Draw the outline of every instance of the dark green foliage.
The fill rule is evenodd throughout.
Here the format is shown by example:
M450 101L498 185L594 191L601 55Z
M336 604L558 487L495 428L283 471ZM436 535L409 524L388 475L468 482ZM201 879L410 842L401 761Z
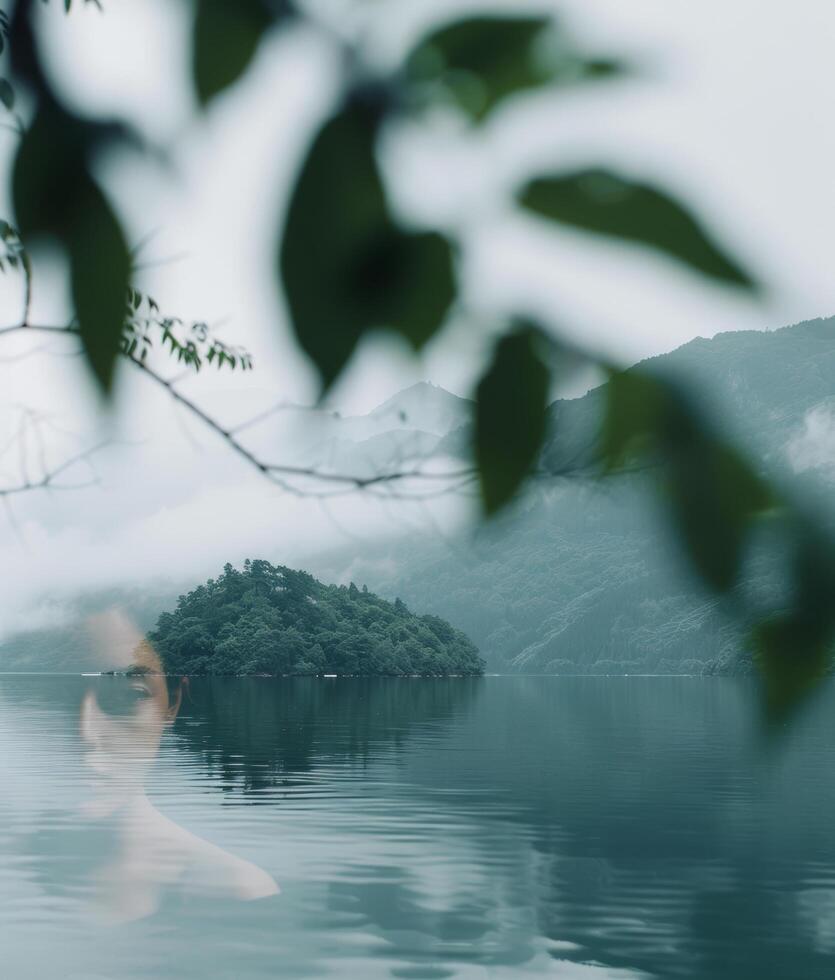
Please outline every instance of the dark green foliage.
M765 691L765 707L769 720L781 721L794 712L820 679L832 669L834 651L832 637L835 630L835 559L829 538L811 523L796 529L796 543L791 561L796 585L784 608L758 626L754 635L754 661L758 665Z
M777 505L768 486L741 455L700 420L682 391L670 382L636 370L614 373L607 388L607 406L603 430L603 455L610 470L627 459L631 447L639 460L648 456L662 471L674 526L695 568L710 587L724 593L735 584L740 568L745 542L755 520Z
M549 383L549 372L539 352L544 340L537 329L528 325L519 325L515 331L501 338L496 347L490 368L479 384L477 394L475 438L475 455L478 468L483 505L487 514L494 513L511 499L535 462L544 437Z
M193 77L198 99L203 106L216 95L234 83L247 69L256 51L262 36L273 20L265 5L257 0L197 0L196 6L193 41Z
M402 334L418 349L439 328L455 295L451 246L437 233L405 232L390 217L375 155L375 143L379 119L377 106L355 99L324 125L312 146L295 189L282 234L279 267L298 340L318 369L326 387L337 377L364 333L375 328L389 328Z
M110 392L127 316L126 294L131 270L131 259L121 227L105 197L93 181L88 180L75 188L75 203L78 211L65 242L69 261L73 298L81 340L91 369L104 392Z
M554 221L585 230L650 246L679 260L701 273L722 282L750 289L756 287L753 279L739 264L711 240L710 236L685 208L667 194L647 184L631 180L609 170L595 169L539 178L530 182L520 193L520 202L524 207Z
M407 675L480 674L484 663L467 637L436 616L415 616L399 600L393 604L355 586L326 586L303 571L295 571L260 561L246 561L242 572L227 564L221 576L179 598L175 613L163 613L150 637L170 674L296 674Z
M12 176L12 188L18 228L24 240L42 234L50 234L61 239L67 234L73 219L73 191L77 182L88 177L83 143L58 107L47 105L39 111L20 143Z
M22 140L14 166L13 191L18 223L24 242L43 235L56 240L64 249L69 262L71 286L79 332L89 365L102 391L109 393L127 314L127 293L131 269L130 254L118 219L89 171L92 145L105 136L92 130L77 129L63 111L47 100Z
M548 17L475 17L470 19L456 22L437 31L424 40L412 54L407 65L408 76L417 84L432 84L441 95L453 100L476 121L482 120L497 104L510 95L526 89L535 88L547 81L550 71L535 57L535 44L552 23Z
M603 420L601 436L601 448L604 465L611 471L627 463L631 455L635 455L649 448L647 444L655 430L661 425L667 408L665 387L653 377L642 371L612 371L606 386L607 409Z
M251 370L253 363L251 355L243 348L227 345L214 336L207 324L203 322L186 323L182 319L162 314L158 303L150 296L132 287L128 291L127 301L129 312L121 340L121 353L140 362L144 362L153 347L158 344L180 363L198 373L204 365L213 365L217 370L227 366L231 369Z
M835 566L833 536L799 501L790 502L775 491L749 461L695 409L681 382L657 377L644 371L634 370L614 375L609 385L604 430L604 448L610 468L628 459L631 447L634 459L651 460L660 470L673 524L688 560L709 588L723 595L740 586L743 567L768 519L779 544L759 553L773 583L777 566L783 565L782 583L767 601L743 587L733 598L737 614L753 626L751 640L765 690L764 708L770 721L779 720L795 710L812 687L830 668L835 620ZM813 342L819 340L816 324L809 324L806 331ZM793 555L788 561L780 551Z
M10 111L14 108L15 98L14 89L7 79L3 78L0 78L0 101L6 109Z
M415 88L414 97L420 103L434 103L441 99L453 101L476 122L484 120L495 107L511 95L538 88L547 83L569 84L612 76L621 72L621 66L612 59L588 59L564 37L549 17L520 17L476 16L441 28L425 38L409 57L405 72Z
M696 433L688 446L681 447L671 454L668 470L669 495L676 527L691 562L708 585L719 592L725 592L737 582L746 541L755 520L768 512L774 504L768 488L747 462L733 448Z
M87 5L91 5L102 11L102 5L101 0L82 0ZM69 14L72 8L73 0L63 0L64 11ZM41 0L45 3L49 3L49 0Z

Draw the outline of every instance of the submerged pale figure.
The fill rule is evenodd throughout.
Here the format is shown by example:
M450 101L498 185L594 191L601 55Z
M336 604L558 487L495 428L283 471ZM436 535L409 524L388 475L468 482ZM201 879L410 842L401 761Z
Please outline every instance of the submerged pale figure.
M191 833L162 814L146 795L146 777L158 753L164 731L174 722L182 702L186 680L165 677L158 655L127 618L115 611L90 620L90 634L101 663L128 675L98 677L84 695L80 712L80 730L85 751L84 768L89 775L90 794L81 805L84 818L104 822L115 838L115 853L92 874L95 906L109 919L124 922L153 914L168 893L251 900L277 894L280 888L268 872Z

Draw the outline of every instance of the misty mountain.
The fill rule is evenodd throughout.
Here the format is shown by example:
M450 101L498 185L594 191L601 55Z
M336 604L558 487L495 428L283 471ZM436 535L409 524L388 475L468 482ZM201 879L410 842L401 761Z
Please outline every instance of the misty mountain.
M402 598L415 613L439 615L473 639L491 670L536 673L734 673L750 670L742 627L717 598L704 592L683 564L667 528L658 495L646 476L601 479L567 477L534 487L491 524L453 536L411 533L394 539L358 542L304 562L320 580L362 584L386 599ZM668 354L643 362L643 367L681 380L719 430L738 441L761 467L777 479L800 483L806 497L827 504L835 479L835 318L809 322L771 332L733 332L693 341ZM364 475L432 455L462 456L467 446L473 403L425 382L398 393L364 417L321 412L311 427L310 454L326 465ZM6 639L0 646L2 669L82 670L85 638L77 622L85 614L116 601L147 629L191 582L80 598L59 626ZM580 398L553 403L544 460L554 469L584 458L592 447L607 394L603 385ZM779 587L769 563L752 558L748 581L765 593ZM264 541L263 558L281 561L281 544Z
M340 430L355 440L396 430L419 430L441 437L469 421L473 404L470 400L459 397L432 383L420 382L394 395L365 416L341 418Z
M112 607L118 607L126 611L141 631L149 631L156 622L162 610L174 604L181 590L169 583L136 587L129 590L116 588L80 594L64 606L57 621L52 625L6 637L0 643L0 671L38 672L43 671L54 673L101 670L101 665L90 645L90 637L86 622L89 617Z
M647 476L602 479L567 478L532 488L514 508L493 523L453 542L415 538L367 549L361 557L351 554L351 572L383 595L400 595L415 609L430 608L472 636L492 670L515 672L614 673L691 673L748 671L743 629L716 597L706 594L686 569L665 526L665 513ZM681 380L719 430L740 443L760 466L778 480L800 477L805 496L825 500L831 491L835 464L835 319L809 322L772 332L734 332L692 341L673 352L642 363L644 368ZM581 398L552 404L545 462L555 470L583 458L593 444L605 400L604 385ZM753 556L747 582L765 594L778 588L771 566ZM453 453L468 442L459 430L446 437L441 448ZM322 558L322 568L338 579L343 556Z
M408 465L446 453L441 447L445 437L467 425L471 420L473 403L428 382L420 382L396 394L364 416L342 416L336 412L329 416L307 448L306 461L328 470L363 477Z

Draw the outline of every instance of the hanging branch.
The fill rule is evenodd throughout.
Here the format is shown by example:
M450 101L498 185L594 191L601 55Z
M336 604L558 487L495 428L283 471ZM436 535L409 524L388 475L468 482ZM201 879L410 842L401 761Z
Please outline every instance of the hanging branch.
M230 449L256 471L282 490L301 496L327 496L360 490L386 489L386 497L423 498L463 489L475 480L475 468L464 467L442 472L429 472L417 465L403 467L367 476L325 470L319 467L295 465L271 461L260 456L241 441L237 433L267 419L271 413L264 413L235 427L227 427L180 390L177 380L166 377L150 364L148 356L157 343L192 372L197 372L205 365L212 364L219 368L251 370L253 360L248 352L227 346L212 336L205 324L185 325L176 318L144 316L126 325L120 356L205 427L223 440ZM54 480L62 472L103 447L99 446L92 450L69 458L57 468L47 472L37 479L25 479L14 485L0 488L0 495L18 494L55 485ZM80 338L76 325L55 325L20 323L0 328L0 339L23 333ZM391 486L413 480L444 485L416 492L392 492ZM138 304L146 307L155 315L159 307L146 297L139 297ZM298 486L288 480L311 482L311 487ZM158 328L158 337L154 338L153 327Z

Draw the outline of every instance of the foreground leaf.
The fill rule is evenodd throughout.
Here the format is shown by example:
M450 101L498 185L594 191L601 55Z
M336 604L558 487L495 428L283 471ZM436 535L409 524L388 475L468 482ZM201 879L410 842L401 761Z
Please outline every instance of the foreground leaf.
M715 243L691 214L673 198L649 185L633 181L607 170L588 170L534 179L520 192L519 201L526 208L548 219L580 229L650 246L688 265L695 270L718 281L749 289L757 288L754 280L740 265Z
M78 133L67 118L55 108L47 105L41 107L21 141L15 159L12 177L12 191L18 229L24 241L40 235L50 235L63 240L72 209L73 188L86 178L87 168L83 144Z
M378 116L366 106L352 102L325 124L312 145L295 189L283 230L278 261L295 333L301 345L318 369L326 388L338 376L363 334L375 328L388 328L401 334L417 348L427 341L441 324L455 296L452 248L446 239L435 233L410 233L397 226L390 216L375 156Z
M660 467L673 522L688 557L703 580L715 591L726 592L738 579L746 542L754 521L776 505L768 485L734 449L715 434L686 397L674 384L635 369L612 374L607 389L607 406L603 432L603 456L609 470L640 459Z
M754 632L754 661L759 671L763 686L765 721L772 726L786 721L799 710L829 671L832 661L830 645L819 640L809 645L802 640L804 624L792 615L776 618L760 625Z
M120 352L127 313L126 295L131 271L131 256L120 225L108 202L95 184L91 181L76 190L76 213L66 239L71 275L72 294L82 343L88 363L103 392L107 395L111 390L116 362Z
M741 456L728 446L708 438L698 438L689 445L679 445L671 455L668 478L669 495L676 527L689 558L705 582L717 592L727 592L738 580L746 544L754 521L773 506L772 497L766 485Z
M503 99L522 90L534 88L546 82L551 73L535 56L535 44L552 23L548 17L476 17L457 22L430 35L414 50L407 63L407 75L413 83L430 83L438 86L476 121L481 120Z
M537 328L522 324L498 341L490 367L478 385L476 399L475 452L483 504L486 514L492 514L509 502L533 468L545 435L550 373L540 354L543 338Z
M789 606L759 625L754 635L754 658L764 683L766 718L772 723L786 720L801 706L833 664L833 637L835 633L835 549L829 535L820 528L816 521L800 520L794 527L793 587Z
M211 99L238 80L246 70L253 58L263 35L273 21L263 4L255 0L197 0L194 27L192 68L195 87L200 103L205 106Z
M668 401L667 394L655 378L633 370L629 371L616 371L611 374L606 386L606 410L603 422L601 447L604 464L609 472L625 465L636 456L655 447L655 439L661 427Z
M131 264L129 252L118 219L88 170L83 128L77 127L55 107L48 105L42 107L20 144L13 171L13 193L18 225L24 243L39 237L50 238L62 246L69 261L72 297L86 359L100 387L106 395L110 392L126 314L126 300Z
M567 85L615 77L624 73L624 67L614 59L586 57L564 34L557 32L552 18L539 16L516 17L484 16L465 19L439 29L421 41L406 61L406 76L412 87L411 97L419 102L453 101L476 122L484 120L494 108L510 96L545 85Z
M4 78L0 78L0 102L7 110L12 111L15 103L15 95L13 87L8 80Z

